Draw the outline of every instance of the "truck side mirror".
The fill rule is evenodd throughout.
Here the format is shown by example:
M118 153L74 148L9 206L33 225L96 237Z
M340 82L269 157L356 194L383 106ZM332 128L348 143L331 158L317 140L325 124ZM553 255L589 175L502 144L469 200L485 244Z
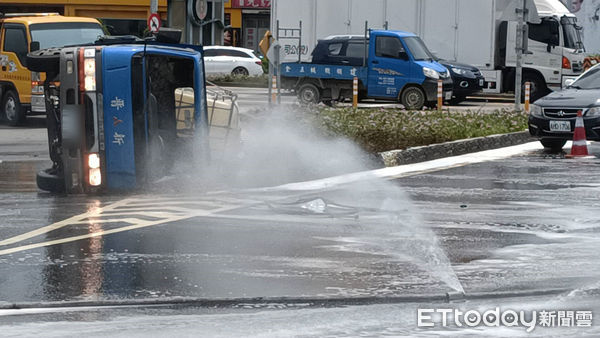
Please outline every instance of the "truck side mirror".
M398 54L398 58L404 60L404 61L408 61L409 59L407 52L403 51L400 51Z
M32 41L30 44L30 52L32 52L36 51L40 49L40 42L38 41Z

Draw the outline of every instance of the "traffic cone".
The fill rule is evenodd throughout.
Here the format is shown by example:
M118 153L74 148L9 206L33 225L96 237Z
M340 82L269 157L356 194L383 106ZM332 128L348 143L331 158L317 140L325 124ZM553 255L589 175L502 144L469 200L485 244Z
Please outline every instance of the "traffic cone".
M566 156L567 158L582 157L589 156L587 145L586 136L583 118L581 109L577 113L574 133L571 150L571 154Z

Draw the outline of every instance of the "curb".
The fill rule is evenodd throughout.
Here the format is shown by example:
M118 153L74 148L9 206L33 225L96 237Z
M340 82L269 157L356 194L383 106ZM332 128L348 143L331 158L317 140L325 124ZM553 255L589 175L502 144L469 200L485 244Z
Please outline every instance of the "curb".
M562 294L571 291L570 289L539 289L519 291L501 291L466 294L456 292L441 294L420 294L401 296L329 297L269 297L247 298L220 298L168 297L157 299L129 299L121 300L73 301L29 302L12 303L8 302L0 302L0 310L7 310L64 308L101 307L148 306L190 306L206 308L232 308L248 306L259 307L279 304L286 307L330 307L414 303L449 303L467 300L549 296Z
M528 131L512 133L493 135L429 145L423 146L413 147L401 150L395 150L379 153L378 156L383 162L386 167L398 166L399 165L416 163L453 156L516 145L534 141L537 140L531 136Z

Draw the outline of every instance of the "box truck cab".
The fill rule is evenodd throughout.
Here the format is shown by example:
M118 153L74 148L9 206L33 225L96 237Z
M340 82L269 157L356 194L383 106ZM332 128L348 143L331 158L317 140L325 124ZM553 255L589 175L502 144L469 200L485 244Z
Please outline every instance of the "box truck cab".
M535 0L535 5L540 22L527 22L528 52L523 55L523 82L530 82L533 101L547 94L551 90L558 90L566 86L566 81L573 80L583 72L584 50L580 32L581 28L577 26L577 18L567 10L565 6L557 0ZM484 75L488 78L488 89L496 92L514 90L514 70L516 66L516 38L517 23L513 21L500 21L498 25L499 54L495 72L484 71ZM499 78L500 74L503 80L501 84L493 80ZM503 10L510 11L511 7Z
M0 13L0 115L9 125L17 125L23 122L28 112L45 114L45 107L42 87L40 86L41 74L33 73L27 68L26 57L27 53L36 49L62 46L72 44L91 43L104 34L102 27L97 19L78 17L67 17L52 13L28 13L6 14Z
M400 31L372 30L367 38L359 36L332 36L319 41L313 52L312 63L283 63L281 68L284 87L296 89L301 102L307 103L328 102L352 97L352 82L355 76L359 80L359 97L389 100L397 100L408 109L420 109L424 106L433 106L437 100L438 80L442 80L445 98L450 100L452 93L452 81L448 70L436 61L420 38L412 33Z

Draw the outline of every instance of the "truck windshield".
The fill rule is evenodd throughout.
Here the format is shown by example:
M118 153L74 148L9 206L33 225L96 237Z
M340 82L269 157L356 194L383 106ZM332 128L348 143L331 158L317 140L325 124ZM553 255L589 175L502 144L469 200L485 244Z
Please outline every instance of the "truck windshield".
M576 18L563 16L561 19L561 24L563 29L564 37L564 45L566 48L581 49L585 49L581 40L580 32L576 24L577 20Z
M38 41L41 49L71 45L84 44L91 43L97 40L99 36L105 35L100 25L96 23L76 22L64 22L59 23L48 23L34 24L30 25L31 41Z
M419 37L408 37L404 38L404 42L410 51L416 61L427 60L434 60L435 58L423 42Z

